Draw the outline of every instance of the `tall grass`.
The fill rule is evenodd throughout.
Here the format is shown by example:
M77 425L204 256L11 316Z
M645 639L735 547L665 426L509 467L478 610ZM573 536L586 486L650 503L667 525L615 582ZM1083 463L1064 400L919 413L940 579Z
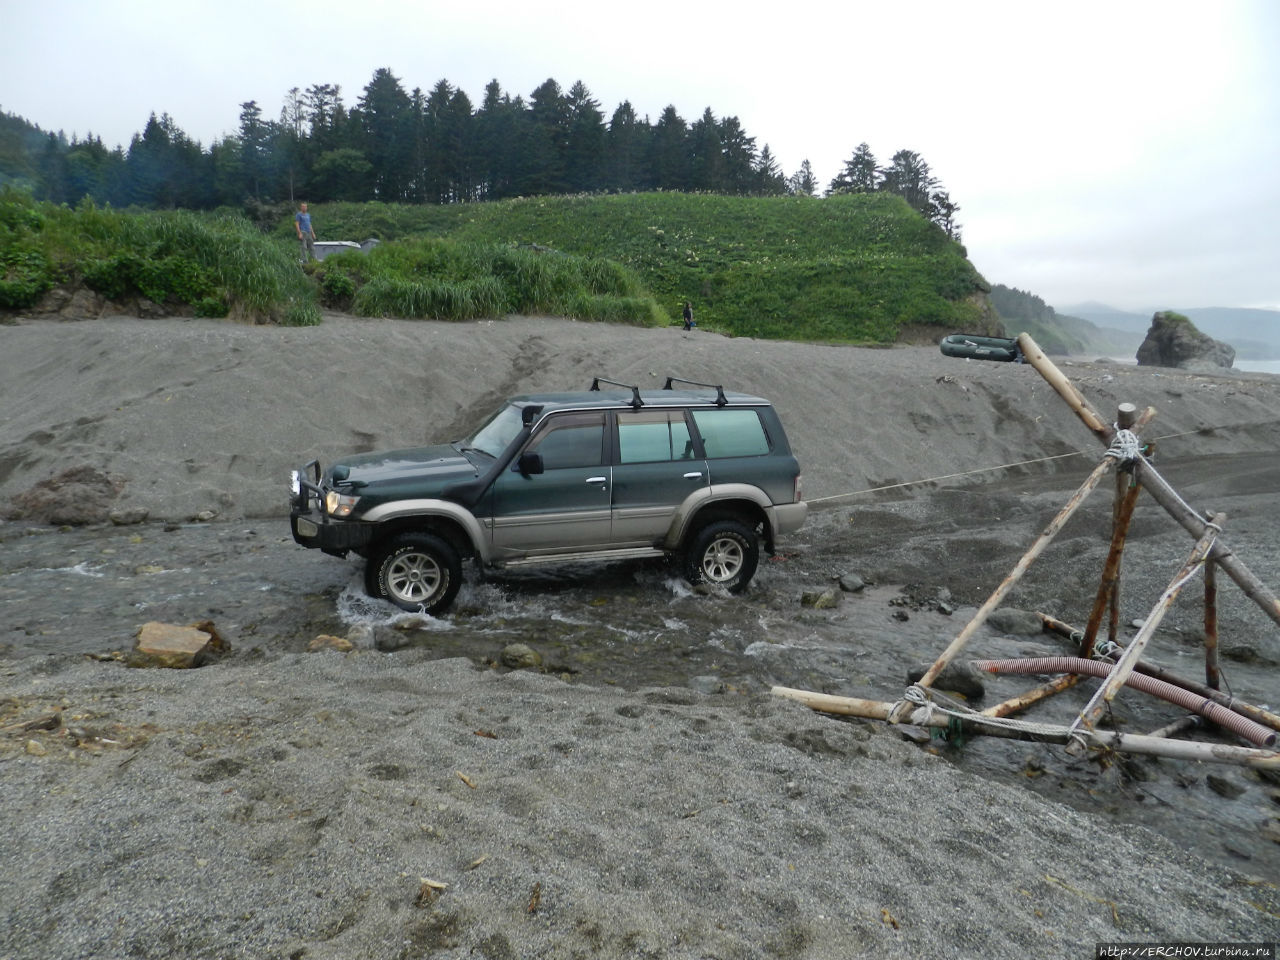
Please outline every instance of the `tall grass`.
M587 259L588 270L624 271L656 302L660 316L678 316L685 299L693 301L699 326L736 335L864 343L893 342L904 328L922 326L1000 334L995 316L982 308L988 285L967 260L964 249L893 194L847 195L821 199L808 197L747 198L669 193L528 198L491 203L404 207L376 204L323 204L312 211L326 235L387 240L437 238L507 249L540 247ZM556 299L538 265L493 265L503 282L512 273L525 272L518 282L533 303L546 304Z
M59 284L83 284L115 302L143 297L174 309L219 317L231 313L249 318L295 324L319 323L320 317L314 286L299 267L293 246L264 235L242 218L223 214L200 214L183 211L129 212L100 208L87 201L73 208L35 202L15 190L0 192L0 262L7 266L0 280L0 308L21 309L33 305L45 291ZM7 268L11 261L31 268L26 272Z
M367 254L348 252L332 255L315 269L321 289L334 307L349 307L359 315L461 320L517 314L555 313L588 319L638 324L667 323L667 317L630 270L613 263L529 248L433 239L412 239L379 245Z

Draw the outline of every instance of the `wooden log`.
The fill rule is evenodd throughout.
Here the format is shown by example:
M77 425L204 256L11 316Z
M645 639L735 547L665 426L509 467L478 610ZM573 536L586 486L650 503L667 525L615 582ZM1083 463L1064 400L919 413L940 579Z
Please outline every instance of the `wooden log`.
M1218 663L1218 636L1215 563L1210 559L1205 568L1204 635L1206 684L1213 689L1220 689L1220 675Z
M963 648L990 615L999 605L1084 501L1113 463L1113 458L1104 457L1018 562L1010 573L929 669L916 685L928 689L941 672ZM900 708L888 719L895 723L901 722L911 707L906 700L900 702Z
M1171 740L1167 738L1109 732L1085 731L1083 735L1089 747L1202 762L1214 762L1280 770L1280 751L1212 743ZM798 701L816 711L881 720L886 719L899 704L842 697L776 686L770 691L773 695ZM999 725L1000 720L973 715L959 720L962 729L968 734L987 735L1041 742L1065 743L1071 735L1066 727L1056 730L1040 727L1029 731ZM955 717L914 705L908 722L921 726L940 728L950 727Z
M1101 441L1109 445L1114 437L1114 430L1106 425L1079 392L1025 332L1017 338L1019 347L1028 361L1063 398L1082 421ZM1145 458L1141 457L1135 463L1136 478L1161 506L1194 537L1199 538L1204 533L1204 520L1190 508ZM1280 625L1280 600L1258 580L1223 542L1214 545L1212 558L1273 621Z
M1075 628L1065 622L1039 611L1036 613L1041 618L1043 631L1054 633L1072 642L1075 646L1075 651L1079 651L1079 646L1083 639L1083 631Z
M1086 730L1092 731L1103 711L1107 708L1131 673L1137 660L1185 583L1203 563L1220 530L1218 524L1224 515L1216 514L1188 558L1154 606L1142 627L1112 669L1107 679L1084 708L1071 727L1073 734ZM1068 744L1068 752L1077 755L1084 750L1084 740L1077 739Z
M1092 656L1097 634L1103 616L1109 605L1113 613L1118 609L1118 588L1122 558L1129 528L1136 503L1141 490L1139 485L1133 484L1122 495L1118 502L1114 519L1112 539L1092 611L1085 629L1080 655L1087 658Z
M1146 735L1158 738L1169 738L1192 729L1198 729L1204 725L1204 718L1194 714L1180 718Z
M1137 478L1150 495L1185 529L1197 538L1204 534L1205 520L1189 507L1152 465L1144 458L1136 463ZM1280 601L1235 555L1225 543L1218 541L1211 551L1210 558L1221 567L1251 600L1255 602L1275 623L1280 624Z
M1044 353L1030 336L1024 332L1018 336L1017 343L1028 363L1032 365L1095 435L1106 444L1110 444L1114 436L1114 430L1108 426L1069 380Z
M1078 683L1081 678L1079 674L1062 674L1024 693L982 710L981 715L995 717L1006 717L1022 711L1039 702L1070 688Z

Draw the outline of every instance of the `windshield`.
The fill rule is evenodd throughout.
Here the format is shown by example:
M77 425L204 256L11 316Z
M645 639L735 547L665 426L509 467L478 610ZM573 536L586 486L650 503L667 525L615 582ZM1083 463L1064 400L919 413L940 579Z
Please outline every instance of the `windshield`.
M523 427L521 408L514 405L507 405L501 409L478 431L471 437L462 442L463 449L472 449L496 458L503 452Z

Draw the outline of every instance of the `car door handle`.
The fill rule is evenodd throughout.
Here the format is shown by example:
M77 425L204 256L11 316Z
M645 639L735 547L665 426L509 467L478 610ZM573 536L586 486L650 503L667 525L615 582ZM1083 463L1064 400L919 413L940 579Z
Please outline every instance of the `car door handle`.
M599 476L586 479L585 483L590 484L605 483L607 478L603 476Z
M683 475L684 478L689 479L699 479L703 476L701 472L688 472Z

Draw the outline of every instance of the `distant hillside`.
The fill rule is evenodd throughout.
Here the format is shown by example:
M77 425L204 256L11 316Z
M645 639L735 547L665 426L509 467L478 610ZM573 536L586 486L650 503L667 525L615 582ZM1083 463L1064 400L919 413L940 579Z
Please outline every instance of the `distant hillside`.
M988 285L968 260L963 247L893 194L847 194L820 199L806 196L749 197L659 192L632 194L533 197L493 202L440 205L313 204L312 215L322 239L442 239L465 244L514 245L617 262L631 269L672 319L689 299L699 326L735 336L849 343L892 343L902 339L935 340L952 332L999 333L987 296ZM292 214L278 222L277 236L292 243ZM358 285L363 279L353 264L350 279Z
M1201 331L1214 338L1230 344L1241 359L1280 359L1280 311L1244 308L1207 307L1203 308L1173 308L1178 312L1188 317ZM1099 326L1136 334L1140 342L1150 325L1153 311L1146 313L1123 311L1100 303L1090 302L1065 308L1075 315L1088 319Z
M1082 317L1059 313L1039 297L1027 292L997 284L992 288L991 300L1009 337L1027 332L1049 354L1122 356L1135 352L1141 338L1132 339L1120 330L1105 329Z

